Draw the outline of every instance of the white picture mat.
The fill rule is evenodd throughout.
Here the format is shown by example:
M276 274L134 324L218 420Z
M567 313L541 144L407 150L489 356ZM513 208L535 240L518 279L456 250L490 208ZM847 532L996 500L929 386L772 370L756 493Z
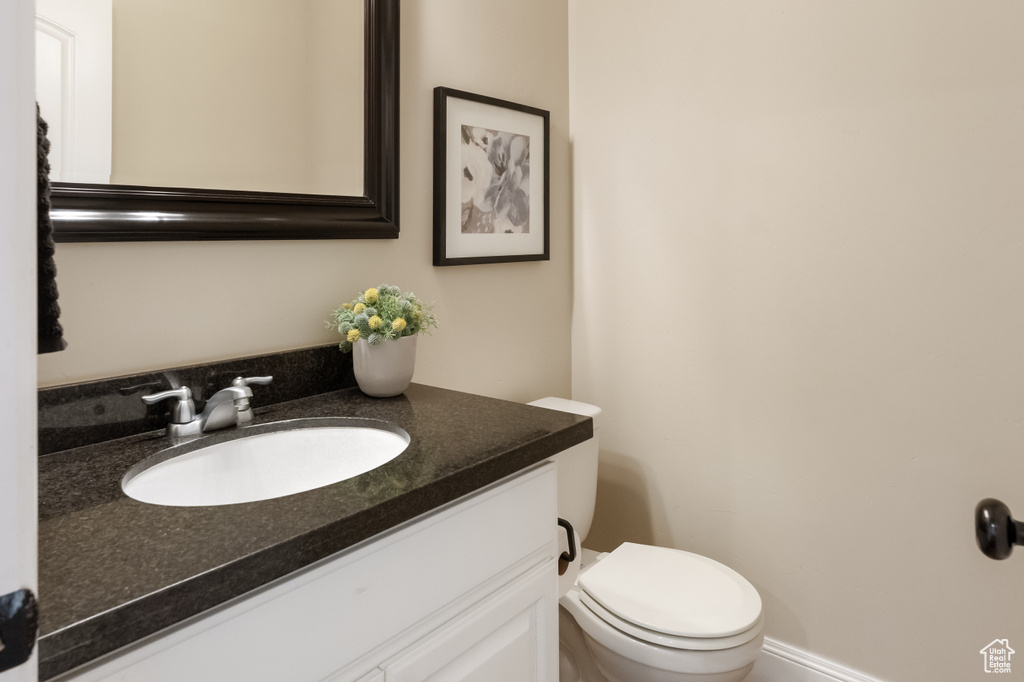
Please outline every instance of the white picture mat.
M544 118L540 116L449 96L447 101L446 130L446 191L445 212L446 258L529 255L543 254L545 222L544 217L544 170L546 166L544 136ZM462 174L461 130L463 125L523 135L530 137L530 232L526 234L465 234L461 232Z

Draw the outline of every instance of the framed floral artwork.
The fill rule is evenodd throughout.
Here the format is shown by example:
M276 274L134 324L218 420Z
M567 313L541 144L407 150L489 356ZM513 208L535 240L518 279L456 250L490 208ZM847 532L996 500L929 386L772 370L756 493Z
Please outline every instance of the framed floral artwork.
M433 265L438 266L527 261L550 260L549 201L549 111L439 86L434 92L434 233Z

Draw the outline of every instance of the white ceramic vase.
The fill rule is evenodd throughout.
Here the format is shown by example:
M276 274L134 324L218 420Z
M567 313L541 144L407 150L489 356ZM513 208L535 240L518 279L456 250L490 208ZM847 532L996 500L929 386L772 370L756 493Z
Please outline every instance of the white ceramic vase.
M412 379L415 367L416 345L417 336L413 335L375 345L371 345L363 339L357 340L353 345L352 351L355 377L359 387L365 394L374 397L394 397L405 391Z

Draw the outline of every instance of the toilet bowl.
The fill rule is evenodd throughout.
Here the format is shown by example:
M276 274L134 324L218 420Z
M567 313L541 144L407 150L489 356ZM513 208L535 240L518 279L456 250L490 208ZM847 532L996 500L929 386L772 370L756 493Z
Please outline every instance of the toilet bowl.
M680 682L690 680L705 682L739 682L750 672L763 644L763 616L760 599L755 589L736 572L705 557L678 550L625 543L609 554L598 556L596 563L582 568L575 585L559 599L560 608L571 618L560 617L560 655L574 663L561 666L563 670L578 668L580 672L563 676L562 682ZM579 659L590 656L594 665L588 675ZM572 637L565 629L578 629L578 635Z
M680 550L626 542L610 553L598 554L581 547L590 526L596 494L596 468L600 409L588 404L554 398L545 398L529 404L594 417L594 438L554 457L559 477L559 515L576 527L577 558L559 580L560 682L738 682L748 675L763 645L763 617L761 600L755 588L737 572L709 558Z

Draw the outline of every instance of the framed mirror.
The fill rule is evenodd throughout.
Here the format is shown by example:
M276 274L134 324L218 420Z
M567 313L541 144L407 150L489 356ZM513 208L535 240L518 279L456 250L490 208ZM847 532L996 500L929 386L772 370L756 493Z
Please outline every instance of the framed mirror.
M389 239L398 237L399 148L398 141L399 83L399 0L364 0L363 195L306 194L279 192L63 182L53 182L51 215L56 242L176 241L274 239Z

